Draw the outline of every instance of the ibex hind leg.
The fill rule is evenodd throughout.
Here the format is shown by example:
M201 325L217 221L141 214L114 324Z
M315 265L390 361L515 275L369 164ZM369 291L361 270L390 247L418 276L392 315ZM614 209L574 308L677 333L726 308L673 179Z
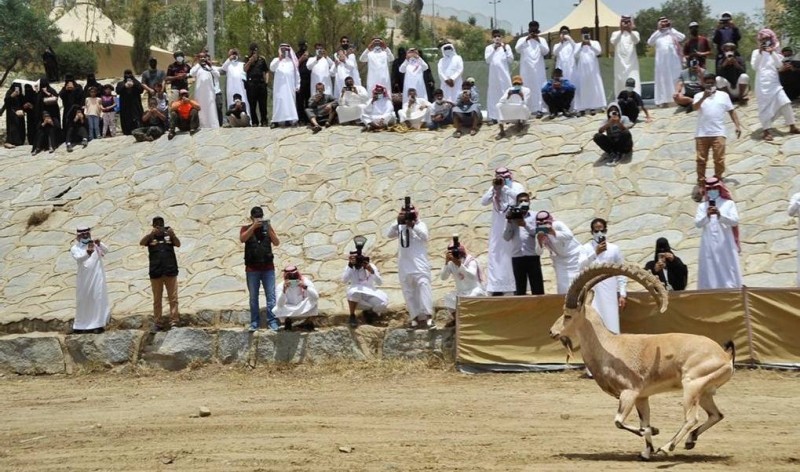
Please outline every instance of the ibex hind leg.
M688 450L694 448L696 441L700 434L701 434L723 419L724 415L720 411L714 402L712 393L706 390L701 397L699 403L701 407L705 410L708 415L706 422L699 427L691 431L685 442L685 448Z
M620 393L618 409L614 422L616 427L633 433L638 436L642 436L640 429L626 424L625 421L633 409L637 402L638 391L627 390Z
M699 407L700 394L703 384L697 380L684 387L684 399L683 399L685 418L684 423L679 431L674 435L670 441L660 448L655 452L666 452L674 450L675 446L699 421L698 417L700 405Z

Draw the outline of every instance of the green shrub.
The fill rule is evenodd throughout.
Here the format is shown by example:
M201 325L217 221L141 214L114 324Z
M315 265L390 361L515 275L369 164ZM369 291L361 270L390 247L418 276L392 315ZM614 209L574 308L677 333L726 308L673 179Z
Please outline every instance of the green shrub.
M97 55L91 48L84 43L78 42L64 42L53 48L57 58L61 75L70 74L74 75L76 79L83 79L89 74L96 74L97 66Z

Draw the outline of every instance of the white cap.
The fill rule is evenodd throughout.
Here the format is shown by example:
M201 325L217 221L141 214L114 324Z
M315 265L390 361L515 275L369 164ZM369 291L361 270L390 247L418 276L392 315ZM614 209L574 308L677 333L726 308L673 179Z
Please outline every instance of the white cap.
M692 27L699 26L698 22L694 21L690 22L688 26L691 28Z

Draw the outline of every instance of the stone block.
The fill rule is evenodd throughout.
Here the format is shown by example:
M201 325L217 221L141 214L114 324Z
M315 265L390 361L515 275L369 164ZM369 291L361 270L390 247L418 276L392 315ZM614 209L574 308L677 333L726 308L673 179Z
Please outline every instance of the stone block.
M242 328L237 329L222 329L217 334L217 359L221 362L226 364L231 363L242 363L248 361L253 338L253 334Z
M313 332L306 335L304 361L309 361L316 362L333 359L336 360L366 360L367 358L360 348L350 329L346 327L337 327L329 330Z
M69 355L77 365L93 365L109 367L119 364L136 361L138 349L143 332L138 330L117 330L115 331L107 331L101 334L82 334L70 335L65 338L65 342Z
M0 338L0 370L8 370L19 374L32 375L66 373L65 358L59 337L54 335L46 335L32 334L30 335L11 335Z
M292 363L299 363L302 361L306 340L306 334L297 332L276 332L269 330L262 330L255 336L256 348L255 353L256 363L266 362L267 363L275 362Z
M181 370L193 363L207 363L212 359L214 352L214 336L203 329L191 328L175 328L169 331L157 333L153 338L152 343L145 348L142 358L146 363L170 370Z
M433 356L449 359L453 357L453 328L429 330L412 330L400 328L388 330L383 343L382 354L384 359L426 359Z
M222 324L238 325L240 326L249 324L250 320L250 315L249 311L245 310L225 310L220 312L219 323Z

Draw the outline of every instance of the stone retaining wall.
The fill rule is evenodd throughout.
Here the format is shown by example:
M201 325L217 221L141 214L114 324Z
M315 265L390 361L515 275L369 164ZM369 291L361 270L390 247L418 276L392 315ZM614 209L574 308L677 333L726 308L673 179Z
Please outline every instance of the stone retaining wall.
M311 332L275 332L263 330L252 334L243 328L179 328L153 334L137 329L110 330L102 334L65 335L53 333L34 333L0 336L0 370L27 375L54 374L71 374L80 370L93 370L128 365L134 365L159 368L173 371L215 362L226 364L242 364L254 367L261 364L375 360L380 359L427 359L433 357L449 361L454 359L454 332L452 328L414 331L402 328L386 328L365 325L354 330L342 326Z

